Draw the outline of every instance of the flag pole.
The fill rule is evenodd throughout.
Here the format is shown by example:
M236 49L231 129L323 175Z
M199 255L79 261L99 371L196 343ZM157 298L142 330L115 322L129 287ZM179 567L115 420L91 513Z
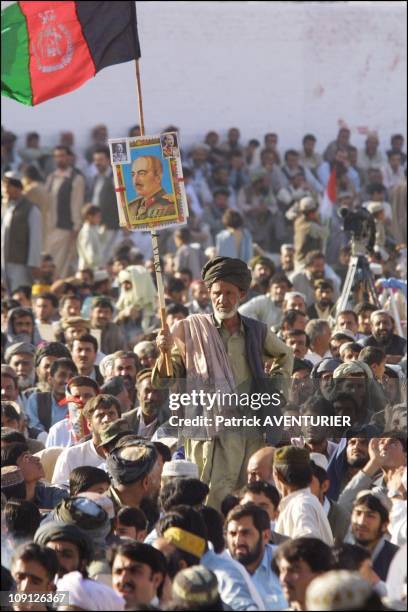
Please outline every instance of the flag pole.
M158 233L152 230L151 233L154 266L156 277L162 330L166 327L165 304L164 289L159 250L158 237ZM135 59L138 107L140 128L141 136L145 135L145 130L143 106L141 83L140 72L139 59ZM167 376L171 377L173 375L173 371L170 353L165 353L164 357L165 361L165 367Z

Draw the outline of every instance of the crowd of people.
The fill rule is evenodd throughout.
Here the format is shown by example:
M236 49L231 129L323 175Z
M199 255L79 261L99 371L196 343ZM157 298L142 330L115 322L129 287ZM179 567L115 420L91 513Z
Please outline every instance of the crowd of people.
M351 144L351 132L344 126L320 154L314 134L305 134L299 150L280 151L277 133L242 144L239 130L231 127L223 143L215 130L182 154L184 182L190 211L187 226L159 232L166 307L162 325L150 234L120 228L106 126L97 125L85 152L77 150L72 132L64 132L54 149L42 145L39 133L30 133L21 147L15 134L2 128L1 476L2 592L11 592L4 609L147 610L398 610L406 608L407 453L406 338L406 159L403 136L392 135L388 151L380 151L378 134L367 133L362 150ZM359 263L353 283L347 282L356 259ZM35 602L14 597L43 594ZM139 126L131 127L128 136L139 136ZM171 125L162 132L179 132Z

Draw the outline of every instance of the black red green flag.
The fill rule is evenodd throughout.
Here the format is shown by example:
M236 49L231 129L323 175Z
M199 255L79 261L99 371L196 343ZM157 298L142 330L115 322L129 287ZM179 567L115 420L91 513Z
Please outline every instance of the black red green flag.
M75 90L105 67L140 58L140 48L137 29L135 2L123 1L82 1L21 1L8 6L2 13L1 36L1 94L28 105L34 105Z

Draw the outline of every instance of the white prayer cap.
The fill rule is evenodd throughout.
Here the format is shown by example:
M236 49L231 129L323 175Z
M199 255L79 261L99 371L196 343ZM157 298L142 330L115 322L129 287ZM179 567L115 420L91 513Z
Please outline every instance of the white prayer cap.
M150 341L142 341L137 343L134 347L133 351L139 358L143 356L146 351L151 351L156 349L156 346L154 342Z
M348 350L356 343L352 342L347 342L343 344L342 344L339 350L339 354L342 359L346 350Z
M182 477L197 478L199 477L198 466L194 463L190 461L186 460L174 460L165 463L163 467L162 476L171 477Z
M310 196L305 196L307 197L302 198L299 203L299 208L301 212L307 212L317 210L318 206L319 206L315 199L314 198Z
M96 270L94 273L94 282L101 282L109 279L109 275L107 271L105 270Z
M280 252L283 253L288 250L294 250L294 245L289 243L283 243L280 248Z
M90 579L84 578L80 572L76 571L65 574L57 583L57 592L65 591L69 593L69 607L75 606L80 609L98 612L99 611L121 611L125 609L125 600L114 591L114 589L102 583Z
M306 608L310 611L341 611L363 609L365 603L373 592L371 585L367 582L356 572L352 572L344 570L334 570L317 577L309 585L306 592Z
M347 329L336 329L332 331L331 339L344 337L350 339L350 341L355 342L356 340L355 336L352 331L351 331Z
M375 214L379 212L384 211L384 206L382 202L371 201L367 204L366 208L370 214Z
M321 468L326 471L327 471L328 467L328 461L325 455L321 453L316 452L312 452L311 454L310 452L310 460L314 462L315 465Z
M290 291L285 293L285 297L284 300L287 301L287 300L295 297L299 297L306 301L306 298L304 294L298 291Z

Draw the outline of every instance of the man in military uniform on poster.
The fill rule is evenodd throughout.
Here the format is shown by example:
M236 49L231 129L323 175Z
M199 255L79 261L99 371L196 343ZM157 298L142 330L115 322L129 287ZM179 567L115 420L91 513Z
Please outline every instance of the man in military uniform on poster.
M176 209L174 197L166 192L162 185L163 168L160 158L155 156L140 156L132 163L132 181L136 191L139 195L136 199L129 202L129 212L131 221L137 221L145 219L155 219L176 214Z

